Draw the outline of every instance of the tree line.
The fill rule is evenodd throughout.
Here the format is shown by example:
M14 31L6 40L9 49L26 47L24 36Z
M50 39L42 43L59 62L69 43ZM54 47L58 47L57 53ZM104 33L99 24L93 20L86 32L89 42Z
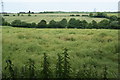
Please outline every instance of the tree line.
M104 13L95 13L97 14L90 13L89 16L92 17L107 18L107 19L102 20L99 22L98 22L94 20L91 20L93 21L89 23L85 20L81 20L73 18L71 18L68 22L65 18L60 21L51 20L48 24L46 20L42 20L38 23L33 23L35 22L31 23L28 23L24 21L19 20L15 20L10 23L7 22L7 20L6 22L4 18L2 18L2 24L3 26L6 25L14 27L18 27L29 28L71 28L86 29L120 29L119 20L118 22L118 17L114 15L113 16L109 16L109 17Z
M4 80L4 79L6 80L6 79L10 80L29 79L33 80L33 79L37 80L41 79L45 80L43 79L52 79L54 78L61 79L68 78L66 79L75 78L88 79L92 78L91 79L95 78L96 79L101 79L99 78L106 80L108 79L108 74L111 74L109 73L108 72L108 66L104 65L102 68L102 72L100 72L96 69L99 67L95 65L97 64L83 64L81 68L77 70L73 70L71 66L70 59L70 57L68 53L68 49L65 48L63 53L61 54L57 54L57 58L56 62L55 67L54 69L51 69L51 65L49 61L49 59L46 53L42 54L44 55L43 57L43 61L41 62L43 62L41 67L38 68L40 69L36 69L35 65L35 61L31 59L28 59L28 60L25 65L20 68L22 69L19 69L16 67L15 66L10 59L6 60L6 68L5 66L4 71L2 75L3 79ZM117 75L118 74L114 75L117 76ZM117 78L116 76L115 78Z

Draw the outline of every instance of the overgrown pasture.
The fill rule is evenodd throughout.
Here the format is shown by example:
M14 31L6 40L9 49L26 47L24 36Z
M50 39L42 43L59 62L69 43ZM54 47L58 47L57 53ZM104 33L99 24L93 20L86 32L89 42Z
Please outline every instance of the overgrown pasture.
M112 78L116 78L118 74L118 30L104 29L37 29L31 28L33 29L27 28L15 28L8 26L3 26L2 36L3 36L2 40L3 50L2 56L3 58L2 62L3 66L3 73L5 70L6 64L6 60L12 60L13 64L18 68L18 70L24 65L25 65L29 58L35 61L35 68L39 70L43 61L43 55L45 52L48 56L49 62L50 62L50 66L52 70L55 69L55 65L57 62L57 54L62 54L65 47L66 48L68 49L68 53L70 57L70 62L72 70L71 72L72 76L80 69L83 64L90 65L96 65L97 67L98 72L100 73L102 72L102 68L106 65L108 69L108 73L107 77Z

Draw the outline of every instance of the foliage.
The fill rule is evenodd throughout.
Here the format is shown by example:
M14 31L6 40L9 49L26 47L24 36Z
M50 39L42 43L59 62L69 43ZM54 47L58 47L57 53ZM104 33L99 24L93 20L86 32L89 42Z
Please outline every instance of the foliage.
M118 19L118 17L114 15L113 15L108 18L112 21L117 21Z
M59 53L58 56L56 67L56 78L62 78L63 76L63 59L61 55Z
M44 54L43 67L43 68L41 72L42 74L42 78L51 78L51 75L50 64L48 60L48 58L45 52Z
M101 12L97 12L94 16L95 17L103 18L107 18L108 17L106 13Z
M42 20L38 23L37 28L46 28L47 24L48 23L44 20Z
M17 67L19 75L23 74L23 78L30 75L29 74L28 66L23 66L27 64L25 63L30 61L27 60L30 58L35 61L35 75L38 77L42 77L40 72L43 70L43 65L41 68L41 66L43 63L43 59L42 54L45 52L50 58L46 59L50 62L50 68L53 74L55 74L56 69L55 69L57 64L56 64L58 60L56 54L58 53L63 57L64 55L62 51L63 46L68 48L67 49L69 50L70 64L72 70L70 73L70 77L74 78L75 75L79 69L79 67L83 65L84 63L88 64L86 70L87 68L87 72L89 72L89 65L91 64L95 64L96 66L96 68L95 70L91 67L93 70L90 71L94 72L96 70L99 76L101 75L102 71L103 64L105 64L108 66L107 77L108 78L116 78L117 73L118 69L117 67L118 65L118 53L116 52L118 39L118 30L104 29L58 29L39 29L23 28L19 28L3 26L3 36L2 40L3 44L3 55L2 53L3 58L2 63L4 75L8 76L8 75L4 69L4 67L6 67L5 61L8 60L7 58L9 55L13 64ZM82 75L81 70L82 68L80 68L80 72ZM93 59L93 60L91 63L90 60ZM38 72L41 75L37 75ZM72 38L76 40L71 40ZM13 66L13 70L15 69ZM29 51L26 50L30 49L29 50ZM23 68L23 69L20 68L24 67ZM57 75L52 75L55 76Z
M63 54L64 54L63 61L64 61L63 66L63 78L70 78L70 74L71 70L70 61L69 62L70 58L67 52L69 50L65 48Z

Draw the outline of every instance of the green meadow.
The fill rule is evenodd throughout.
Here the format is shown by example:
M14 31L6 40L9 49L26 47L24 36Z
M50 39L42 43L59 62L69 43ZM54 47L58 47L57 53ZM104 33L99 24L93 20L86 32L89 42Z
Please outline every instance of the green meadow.
M43 60L43 53L45 53L48 55L49 61L51 65L51 68L54 69L55 67L57 56L58 53L61 54L63 53L63 49L66 48L68 49L68 53L70 57L70 63L73 70L71 71L75 72L84 64L93 64L97 65L98 72L102 72L102 67L103 69L104 65L107 65L108 69L108 77L111 78L116 78L118 74L118 30L106 29L49 29L45 28L47 29L23 28L16 28L8 26L3 26L2 33L2 40L3 50L2 57L3 69L6 65L6 60L8 59L12 60L13 63L15 67L21 68L26 62L29 58L33 59L35 61L35 65L38 70ZM9 17L5 17L7 21L11 22L12 20L17 19L21 19L30 22L36 22L41 20L39 19L43 19L47 17L39 15L39 17L32 16L28 17L26 16L21 17L17 16L17 18L14 16ZM51 21L49 20L53 19L59 20L63 18L61 17L53 17L49 18L49 15L46 20ZM65 17L68 19L71 17Z

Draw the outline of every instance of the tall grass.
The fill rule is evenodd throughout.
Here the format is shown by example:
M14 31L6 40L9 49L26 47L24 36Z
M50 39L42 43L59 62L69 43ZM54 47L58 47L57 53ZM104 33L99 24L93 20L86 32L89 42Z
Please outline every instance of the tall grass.
M48 53L46 54L50 57L49 62L50 62L52 67L50 68L54 69L55 68L54 65L56 64L57 54L61 52L62 52L65 47L68 48L69 51L68 52L71 60L70 61L71 66L73 70L73 71L78 70L78 72L81 66L81 65L85 64L96 65L97 67L97 71L100 72L101 72L101 67L104 67L102 66L107 65L109 70L109 74L107 75L109 78L113 78L115 77L110 75L113 74L117 74L118 70L117 65L118 67L118 52L117 48L118 38L118 32L117 30L113 30L107 29L108 30L102 29L58 29L33 29L19 28L7 27L3 27L3 34L2 32L3 37L2 41L3 45L3 55L2 53L3 61L3 67L7 66L6 65L4 62L10 58L10 59L14 64L17 68L21 68L28 59L32 58L35 62L36 69L40 69L38 68L43 64L39 64L42 62L42 57L43 53Z

